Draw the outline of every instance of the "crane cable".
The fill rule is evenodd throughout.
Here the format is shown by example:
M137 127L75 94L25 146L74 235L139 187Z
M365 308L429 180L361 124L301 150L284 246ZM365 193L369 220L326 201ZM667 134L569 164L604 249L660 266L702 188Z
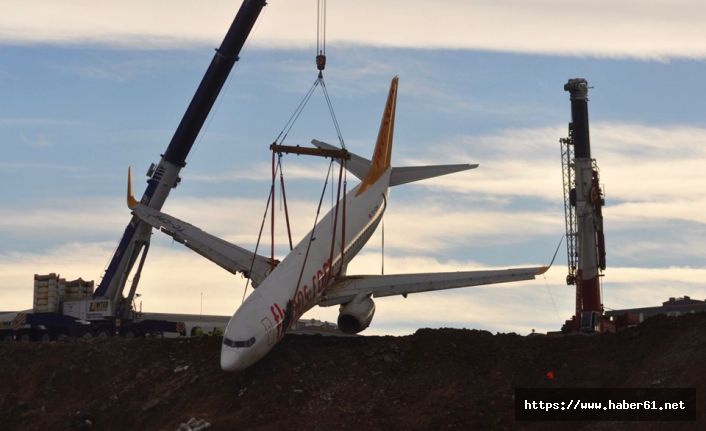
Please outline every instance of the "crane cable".
M326 65L326 0L317 0L317 30L316 63L318 71L317 78L301 100L273 142L280 145L284 142L303 112L314 93L317 86L321 86L328 110L339 141L340 147L345 151L346 147L330 96L323 77L323 71ZM274 209L276 172L280 173L281 193L284 204L290 250L292 249L291 231L285 193L283 173L281 167L281 152L276 165L273 150L272 169L272 183L256 246L255 254L259 245L270 205L272 205L271 222L271 254L270 259L271 271L275 266L274 253ZM341 176L343 172L343 192L344 196L342 220L342 232L341 255L342 259L345 246L345 219L346 207L345 196L347 185L347 172L345 168L345 160L341 160L341 165L339 175L338 194L340 198L341 186ZM293 299L296 300L308 255L314 231L312 230L306 253ZM318 207L314 225L315 228L319 215L333 162L332 158ZM333 251L335 241L337 216L335 218L331 249ZM249 274L251 275L256 256L254 254ZM245 297L248 285L247 281L243 295L243 302ZM339 199L337 198L336 210L338 214ZM341 260L340 273L343 269L343 260Z
M288 237L290 252L293 248L291 230L287 202L286 197L285 186L282 167L281 164L281 159L282 155L279 153L278 160L278 164L280 175L280 185L281 199L281 203L283 203Z
M319 71L318 76L325 99L342 149L346 149L338 121L337 120L334 109L323 78L323 71L326 65L326 40L327 8L326 0L317 0L317 37L316 64Z
M337 135L340 145L342 149L346 150L345 144L339 124L337 120L335 112L327 89L322 75L317 79L320 81L321 85L329 111L332 121L336 130Z
M296 303L297 295L300 293L299 290L308 258L312 242L315 240L315 232L324 198L328 182L331 169L328 169L327 174L322 191L317 209L313 227L310 234L303 262L300 271L294 294L291 300L288 301L287 307L287 313L289 313L292 306L290 303ZM329 165L331 165L335 162L332 158ZM285 326L283 330L285 331L289 328Z
M315 89L320 83L320 80L317 76L317 78L298 105L295 110L285 124L285 125L278 135L274 141L274 143L282 144L286 139L288 135L291 130L311 98L313 94Z
M270 206L270 202L273 200L275 184L274 179L273 179L268 197L259 232L248 273L246 275L247 281L244 290L242 299L241 304L244 302L254 266L262 235Z
M546 289L552 303L555 314L561 325L562 323L561 318L559 314L557 309L555 300L552 294L548 281L546 277L546 272L542 275L545 282ZM555 260L558 253L560 247L566 235L562 235L562 236L558 244L550 263L548 267L552 266Z
M274 141L274 143L282 144L285 140L302 113L312 96L317 86L321 87L331 119L335 129L339 143L342 149L346 149L340 126L335 113L334 107L323 77L323 71L326 65L326 0L317 0L317 33L316 56L316 63L318 74L316 79L286 123L282 130Z
M316 64L319 71L319 77L322 77L322 71L325 69L326 61L326 0L317 0L317 36L316 59Z

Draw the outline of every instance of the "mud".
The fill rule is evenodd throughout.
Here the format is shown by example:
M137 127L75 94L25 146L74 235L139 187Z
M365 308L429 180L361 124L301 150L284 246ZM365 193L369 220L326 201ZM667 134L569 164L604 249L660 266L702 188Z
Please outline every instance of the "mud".
M265 359L243 373L229 374L219 369L220 339L77 339L46 343L0 344L0 430L174 430L193 417L209 422L214 430L351 430L370 429L393 430L433 430L440 429L517 430L706 430L706 314L678 317L658 317L616 334L563 336L498 334L475 330L422 329L406 337L362 337L346 338L288 335ZM515 387L697 387L697 422L515 422L513 391Z

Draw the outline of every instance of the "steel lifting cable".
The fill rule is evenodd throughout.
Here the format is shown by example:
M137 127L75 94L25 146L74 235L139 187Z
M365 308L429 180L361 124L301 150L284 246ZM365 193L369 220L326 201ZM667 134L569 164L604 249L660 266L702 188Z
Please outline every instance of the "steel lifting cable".
M326 65L326 28L327 12L326 0L317 0L317 37L316 60L317 69L319 70L318 76L326 101L334 126L336 130L338 139L342 149L346 149L340 128L323 77L323 71Z
M270 207L270 204L273 199L275 184L273 179L268 197L259 232L255 248L248 273L247 275L247 279L243 294L242 303L245 299L247 290L249 285L258 251L265 223L267 218L267 214Z
M284 141L306 106L314 92L315 88L319 85L321 86L332 121L336 130L337 136L342 149L346 149L339 124L336 117L332 102L325 84L322 73L325 68L326 62L326 0L317 0L317 34L316 57L316 64L319 72L316 80L297 107L274 142L280 144Z
M280 174L280 181L281 187L280 189L282 197L282 202L284 206L284 210L287 229L290 252L293 248L291 230L286 197L285 186L283 175L283 172L281 164L281 159L282 155L279 153L278 160L278 167Z
M325 98L334 126L335 127L341 148L345 150L346 148L342 135L340 127L336 117L334 109L329 95L324 81L321 75L319 78L321 85Z
M338 220L339 209L340 203L340 198L342 182L343 168L343 163L340 163L339 174L337 190L336 205L335 203L334 217L332 231L332 235L329 262L329 271L333 272L333 258Z
M326 64L326 0L317 0L317 35L316 62L319 72L317 78L302 99L274 141L274 145L283 143L302 113L312 96L317 86L320 85L342 149L346 149L339 124L337 120L331 99L326 87L322 74ZM293 249L283 174L281 166L281 152L275 167L274 152L273 148L272 171L272 184L256 247L256 252L261 239L262 233L270 204L272 205L271 222L271 256L270 260L272 269L274 268L274 200L276 172L279 171L280 176L282 200L284 204L290 250ZM314 230L318 221L323 200L334 160L332 159L329 167L316 214L314 228L310 237L294 295L293 301L299 292L301 281L308 257L311 244L314 238ZM336 235L336 227L341 188L341 177L345 168L345 160L341 160L339 175L338 193L331 248L331 260L332 258ZM346 207L345 196L347 184L347 175L343 181L344 196L342 222L341 260L345 249L345 219ZM255 257L253 257L250 273L254 264ZM342 260L339 272L344 268ZM243 301L246 296L244 291Z
M346 149L340 126L335 113L332 102L322 75L320 74L309 89L296 108L274 141L276 143L283 143L304 110L312 96L317 86L321 86L328 109L340 144L342 149Z
M384 218L383 218L382 222L381 237L382 235L381 242L381 275L384 275L384 267L385 247L385 241L384 243L385 237L384 222Z
M279 142L280 143L284 142L289 133L301 114L313 94L315 89L320 83L320 80L317 76L317 78L298 105L275 140L274 141L275 143Z
M346 217L346 209L347 177L346 160L342 158L341 163L341 168L344 174L343 181L343 199L342 218L341 241L341 264L339 268L339 276L342 275L345 263L344 259L345 247ZM340 178L339 183L340 185Z
M272 171L272 179L271 188L272 202L272 208L270 212L271 218L271 249L270 268L270 272L275 268L274 259L275 237L274 239L275 231L275 205L274 200L276 172L275 156L275 152L273 150L271 163Z
M316 225L317 225L320 212L328 182L331 169L329 169L326 178L324 182L324 186L321 194L315 218L313 228L312 228L304 258L304 260L301 267L300 272L293 297L291 301L295 301L298 294L301 282L308 258L310 250L311 245L315 238ZM333 159L329 162L331 166L334 162ZM285 330L288 328L284 328Z
M340 160L341 166L341 172L343 172L343 208L341 214L341 263L338 267L338 276L342 275L345 264L344 258L346 250L346 190L348 182L348 172L346 169L346 159ZM336 241L336 232L335 225L334 223L333 237L331 240L331 259L333 259L333 247ZM336 199L336 217L338 220L338 206L341 201L340 199ZM339 174L338 183L339 196L340 196L341 186L341 178ZM333 274L333 265L331 265L331 271Z
M561 318L559 314L557 309L555 300L551 292L551 290L546 277L546 272L542 275L545 282L546 289L552 303L555 314L561 324ZM566 235L564 234L561 238L550 263L548 267L552 266L557 255L560 247Z
M326 0L317 0L317 37L316 60L317 69L319 70L319 77L321 77L326 64L326 50L325 46L326 42Z

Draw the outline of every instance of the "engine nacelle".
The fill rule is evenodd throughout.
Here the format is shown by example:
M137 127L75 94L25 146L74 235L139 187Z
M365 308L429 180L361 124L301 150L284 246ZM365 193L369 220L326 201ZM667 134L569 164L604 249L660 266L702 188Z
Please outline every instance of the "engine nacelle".
M350 302L340 306L338 320L338 327L343 333L354 334L361 332L369 326L372 320L375 310L375 305L373 300L368 296L364 296L360 298L357 297Z

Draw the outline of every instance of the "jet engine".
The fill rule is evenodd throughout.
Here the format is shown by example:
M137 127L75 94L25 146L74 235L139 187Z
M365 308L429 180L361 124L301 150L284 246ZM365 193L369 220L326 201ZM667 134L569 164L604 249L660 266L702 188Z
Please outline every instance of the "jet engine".
M352 301L340 306L338 320L338 327L343 333L354 334L361 332L369 326L372 320L375 310L375 305L373 300L369 296L355 297Z

